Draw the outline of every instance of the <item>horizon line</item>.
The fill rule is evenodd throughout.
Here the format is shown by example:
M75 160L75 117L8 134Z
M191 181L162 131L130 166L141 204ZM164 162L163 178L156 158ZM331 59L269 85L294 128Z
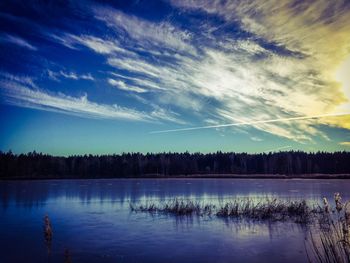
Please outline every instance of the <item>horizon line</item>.
M192 155L195 154L203 154L203 155L219 153L228 154L241 154L256 155L260 154L279 153L283 152L287 153L296 152L294 153L300 152L308 154L327 153L344 153L342 152L350 153L350 150L335 150L331 151L323 150L312 150L308 151L299 149L283 150L284 149L293 147L291 146L282 146L284 147L273 148L275 149L263 150L254 152L240 151L225 151L219 150L207 152L193 151L187 151L189 150L181 151L174 151L152 152L131 152L109 153L94 154L92 153L71 154L65 155L53 154L37 151L35 150L24 153L25 152L19 153L15 153L10 150L6 151L0 150L0 155L5 155L10 153L15 156L24 155L34 154L43 155L47 155L53 157L61 157L86 156L92 155L93 156L100 156L98 157L105 156L117 155L130 154L138 154L145 155L150 154L154 155L161 154L183 154L188 153Z

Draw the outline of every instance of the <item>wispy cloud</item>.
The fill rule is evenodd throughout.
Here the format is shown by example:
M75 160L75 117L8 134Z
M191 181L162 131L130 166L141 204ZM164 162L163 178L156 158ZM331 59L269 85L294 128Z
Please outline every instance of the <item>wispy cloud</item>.
M48 33L50 37L55 40L67 47L71 49L78 49L79 46L84 46L92 50L97 53L102 54L109 54L120 53L129 55L133 55L134 53L122 47L116 38L108 40L109 39L104 39L91 35L76 35L68 33L64 33L60 35Z
M32 78L28 76L18 75L14 75L7 72L0 71L0 79L1 79L5 82L3 83L12 82L17 83L33 88L37 88L37 86L34 82Z
M129 91L139 93L144 93L148 91L144 89L136 86L124 84L126 83L120 80L116 80L109 78L108 81L109 84L117 88L125 91Z
M161 72L161 70L156 66L146 62L139 58L116 58L112 57L108 59L108 64L119 69L120 69L137 73L145 74L143 75L154 77L154 78L159 76Z
M0 42L8 42L6 43L14 44L21 47L31 50L36 51L37 49L38 48L31 44L29 42L22 38L21 37L8 34L4 34L0 35Z
M163 21L156 23L148 21L132 15L128 15L118 10L106 7L96 6L93 9L97 19L105 22L107 26L111 27L119 34L126 32L128 36L137 41L136 43L145 47L150 47L156 45L162 45L162 48L166 48L186 52L194 53L195 49L188 42L192 36L187 32L179 29L170 23Z
M343 141L345 142L340 142L339 145L346 146L346 147L350 147L350 142L348 141Z
M128 80L134 83L139 86L143 87L150 90L164 90L164 88L163 88L153 80L154 81L146 79L148 78L131 77L115 73L116 72L110 72L108 73L115 77L122 80Z
M90 80L94 80L94 79L90 73L86 74L83 74L79 75L73 72L68 72L60 71L59 73L64 77L70 79L78 80L79 79Z
M84 95L80 97L73 97L65 95L61 93L54 94L41 90L33 90L21 85L13 83L6 83L2 82L1 84L3 88L5 103L18 106L62 113L88 118L120 119L142 121L154 121L153 118L145 113L116 105L109 105L99 104L88 100L87 95Z
M175 117L173 113L161 109L153 110L149 113L121 106L116 104L110 105L97 103L89 100L86 94L80 97L74 97L66 95L62 93L55 93L43 90L35 86L27 87L34 82L28 78L17 77L10 74L1 74L6 77L0 80L0 91L2 95L2 101L7 104L14 105L22 107L38 109L47 111L58 112L81 117L87 118L118 119L135 121L152 122L167 121L182 122Z
M91 81L95 80L91 73L83 74L78 74L74 72L70 72L61 70L57 72L55 72L51 70L47 70L48 77L53 80L58 81L59 81L60 76L61 77L74 80L81 80L79 79L87 80L91 80Z

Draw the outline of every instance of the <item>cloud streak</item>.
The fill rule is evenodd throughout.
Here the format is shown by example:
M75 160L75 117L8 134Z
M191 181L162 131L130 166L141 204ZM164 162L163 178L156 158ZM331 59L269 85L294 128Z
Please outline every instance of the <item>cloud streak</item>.
M2 42L14 44L20 47L24 48L34 51L38 50L36 49L38 48L31 44L27 41L20 37L8 34L2 34L4 35L0 35L0 42Z
M78 49L79 46L83 46L88 48L96 53L104 55L109 54L118 54L118 53L130 55L134 55L134 53L122 47L118 40L114 38L109 39L105 39L91 35L77 35L68 33L64 33L60 35L48 33L49 37L54 40L71 49Z
M144 89L136 86L130 85L128 85L124 82L120 80L116 80L109 78L108 81L109 84L121 90L134 92L139 93L144 93L148 91Z
M59 78L62 77L67 79L78 80L88 80L93 81L95 80L91 73L83 74L78 74L74 72L70 72L61 70L57 72L55 72L51 70L47 70L47 74L49 78L55 81L60 81Z

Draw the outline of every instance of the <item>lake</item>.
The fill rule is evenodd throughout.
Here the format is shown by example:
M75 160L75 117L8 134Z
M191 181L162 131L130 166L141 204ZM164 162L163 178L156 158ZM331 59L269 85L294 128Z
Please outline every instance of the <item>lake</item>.
M29 181L0 181L0 262L64 262L66 252L71 258L72 262L231 262L307 262L304 241L309 229L305 226L291 222L279 222L221 219L214 216L176 216L164 214L137 213L130 210L130 203L162 202L176 198L191 199L206 203L218 203L244 197L255 199L270 197L289 200L303 200L321 203L324 196L332 200L334 192L340 192L345 200L350 200L350 180L262 179L108 179L104 180L51 180ZM43 219L46 213L50 218L53 230L52 242L49 247L45 242L43 231Z

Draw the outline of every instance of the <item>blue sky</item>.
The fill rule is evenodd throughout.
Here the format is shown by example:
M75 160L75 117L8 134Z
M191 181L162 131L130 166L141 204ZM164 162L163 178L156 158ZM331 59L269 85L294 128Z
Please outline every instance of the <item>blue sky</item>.
M331 151L349 150L350 146L350 73L350 5L348 1L299 1L295 0L277 1L167 1L49 1L43 4L39 1L0 1L0 150L20 153L34 150L59 155L92 153L151 152L175 151L206 152L218 151L259 152L279 150Z

